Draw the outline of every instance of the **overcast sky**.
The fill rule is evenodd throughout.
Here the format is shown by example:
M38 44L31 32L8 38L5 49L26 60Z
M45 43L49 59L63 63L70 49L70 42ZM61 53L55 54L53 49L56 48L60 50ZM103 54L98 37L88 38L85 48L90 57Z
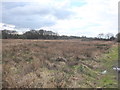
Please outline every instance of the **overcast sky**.
M20 32L24 32L25 30L34 29L42 29L51 30L60 34L61 35L74 35L81 36L83 35L95 37L96 36L100 33L111 33L116 34L118 31L118 1L120 0L40 0L32 2L25 0L23 0L20 2L15 2L16 1L12 0L13 2L2 2L2 21L0 24L0 28L10 28L8 29L14 28L14 29L19 31ZM23 2L24 1L25 1L27 2Z

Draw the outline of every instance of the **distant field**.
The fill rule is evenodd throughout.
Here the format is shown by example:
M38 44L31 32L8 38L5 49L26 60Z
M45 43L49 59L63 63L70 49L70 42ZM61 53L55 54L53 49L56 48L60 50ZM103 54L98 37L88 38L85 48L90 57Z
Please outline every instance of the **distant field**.
M3 73L3 87L10 88L61 88L65 88L63 87L72 88L77 88L108 87L117 87L117 75L115 71L113 71L112 67L117 65L117 61L118 55L117 50L117 43L115 43L111 41L91 41L71 40L24 40L16 39L14 40L10 39L6 39L8 40L3 39L2 53ZM101 72L106 71L105 75Z

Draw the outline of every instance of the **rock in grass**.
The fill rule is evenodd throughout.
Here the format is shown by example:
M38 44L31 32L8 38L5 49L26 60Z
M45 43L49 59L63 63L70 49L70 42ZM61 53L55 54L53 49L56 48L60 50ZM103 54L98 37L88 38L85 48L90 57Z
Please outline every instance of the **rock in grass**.
M107 72L107 70L103 70L105 71L101 72L101 74L106 74Z

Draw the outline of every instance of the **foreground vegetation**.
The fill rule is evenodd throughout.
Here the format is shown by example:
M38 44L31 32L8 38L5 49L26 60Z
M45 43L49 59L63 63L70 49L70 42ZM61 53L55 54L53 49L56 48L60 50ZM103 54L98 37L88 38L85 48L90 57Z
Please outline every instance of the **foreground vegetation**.
M27 87L32 88L65 88L63 87L72 88L78 88L107 87L117 87L117 72L113 71L112 67L117 65L117 55L118 57L117 50L117 44L116 44L112 41L91 41L71 40L20 40L13 40L7 39L9 40L3 40L3 87L10 88L10 87L15 88L23 88ZM106 73L102 73L102 72L106 70Z

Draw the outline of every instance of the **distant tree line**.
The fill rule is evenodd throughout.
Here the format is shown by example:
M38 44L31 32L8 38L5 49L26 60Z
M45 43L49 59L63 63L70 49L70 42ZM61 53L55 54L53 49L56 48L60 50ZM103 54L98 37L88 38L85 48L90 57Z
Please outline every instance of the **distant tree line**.
M101 33L99 34L98 35L97 39L102 40L114 41L112 40L119 42L120 42L120 33L116 34L115 37L112 33L108 33L106 34Z
M105 34L101 33L97 35L99 36L95 39L101 40L110 41L116 40L118 38L113 35L115 34L109 33Z
M22 34L18 34L17 31L11 30L4 30L0 31L2 32L2 39L71 39L76 38L77 39L81 37L73 36L64 36L66 35L59 36L59 34L51 31L47 31L42 29L40 30L34 30L26 31L26 32Z
M26 32L22 34L18 34L18 32L14 30L3 30L1 31L2 35L2 39L74 39L89 40L100 40L111 41L115 40L119 42L120 42L120 33L118 33L115 37L112 33L104 34L102 33L98 34L98 37L90 38L89 38L85 36L80 37L76 36L67 36L65 35L59 36L59 34L51 31L47 31L42 29L38 30L32 30L26 31Z

